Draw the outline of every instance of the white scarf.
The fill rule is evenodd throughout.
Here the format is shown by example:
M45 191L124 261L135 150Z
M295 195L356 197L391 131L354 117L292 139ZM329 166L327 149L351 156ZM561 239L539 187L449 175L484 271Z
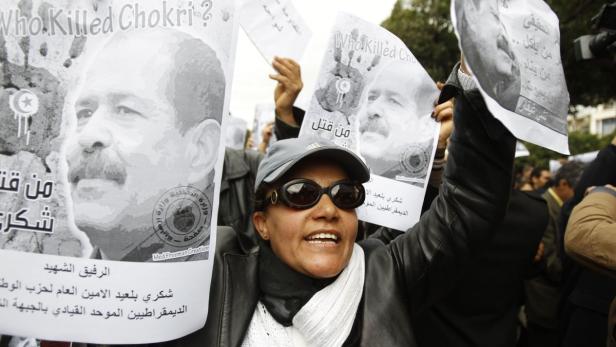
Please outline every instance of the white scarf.
M292 326L285 327L276 321L260 301L257 305L241 347L260 347L264 346L279 347L302 347L307 346L330 347L339 347L344 343L351 331L363 291L365 271L364 251L355 243L349 263L335 281L315 294L299 311L294 317Z

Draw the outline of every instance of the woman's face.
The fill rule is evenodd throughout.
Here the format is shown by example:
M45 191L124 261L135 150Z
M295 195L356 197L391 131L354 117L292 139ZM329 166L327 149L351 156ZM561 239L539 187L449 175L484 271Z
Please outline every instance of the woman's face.
M327 194L323 194L317 204L310 208L302 210L290 208L280 202L275 205L269 205L265 212L256 212L253 216L254 225L263 239L268 240L274 253L284 262L296 271L314 278L330 278L339 274L346 266L351 256L357 232L358 222L355 210L346 210L338 208L331 200ZM311 161L305 161L291 171L285 178L284 183L292 179L301 178L313 180L322 187L327 187L336 182L348 178L344 170L334 163Z

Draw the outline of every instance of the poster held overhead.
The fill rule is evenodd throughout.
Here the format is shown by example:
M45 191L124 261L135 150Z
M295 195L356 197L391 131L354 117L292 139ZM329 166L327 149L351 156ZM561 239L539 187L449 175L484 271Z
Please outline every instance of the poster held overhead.
M467 65L472 72L487 105L492 114L499 120L518 138L561 153L568 154L567 118L569 99L560 53L560 35L558 18L543 0L506 0L466 1L454 0L451 4L451 15L456 34Z
M250 0L244 2L240 10L240 24L247 35L262 55L268 64L271 64L275 56L290 58L296 61L300 61L312 35L311 31L293 4L291 0Z
M370 167L372 178L365 186L367 191L366 202L357 212L361 220L405 231L418 221L438 138L439 126L430 116L438 93L436 85L401 40L383 28L348 14L340 13L337 18L321 67L315 92L312 97L300 131L300 137L317 135L326 138L359 154Z
M526 146L521 142L519 140L516 144L516 148L515 157L516 158L526 157L530 155L530 153Z

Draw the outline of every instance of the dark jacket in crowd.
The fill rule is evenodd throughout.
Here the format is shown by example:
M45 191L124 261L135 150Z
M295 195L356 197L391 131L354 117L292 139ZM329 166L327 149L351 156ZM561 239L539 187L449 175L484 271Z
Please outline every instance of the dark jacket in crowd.
M616 347L616 296L612 302L609 315L608 328L608 347Z
M224 161L223 172L220 189L220 195L217 225L230 226L237 232L241 248L247 251L253 248L257 242L252 223L252 216L254 201L254 193L255 189L254 185L257 169L263 155L253 150L237 150L226 147Z
M387 245L376 239L369 239L359 243L365 251L366 271L364 291L352 332L345 345L376 346L415 346L415 334L411 322L411 315L423 309L440 296L451 286L453 278L470 254L476 253L489 239L491 231L502 221L509 196L515 140L511 134L489 114L477 90L463 93L457 100L455 112L456 129L451 139L450 156L445 172L445 179L441 193L416 226ZM241 250L235 233L229 228L219 228L208 316L205 327L189 336L162 344L166 346L239 346L243 340L259 298L258 271L259 247L247 253ZM456 91L457 79L455 75L447 89Z
M553 190L549 189L541 195L547 203L549 214L549 221L543 234L542 241L546 250L542 261L544 265L542 271L533 278L526 281L525 287L526 303L526 313L529 324L531 324L529 338L533 339L533 327L538 326L541 330L552 331L553 340L557 341L558 315L562 282L562 265L558 250L557 233L557 228L558 220L561 209L561 203L558 198L554 196Z
M616 296L616 279L600 273L587 269L565 256L563 260L563 301L561 309L562 346L567 347L579 346L588 347L604 347L607 334L608 311L611 303ZM564 238L567 222L574 207L583 199L586 189L592 186L601 186L607 184L616 185L616 146L610 144L599 152L598 156L585 170L575 188L575 197L564 204L561 214L559 229ZM563 255L564 253L563 240L561 237L560 242Z
M495 228L493 238L486 249L481 252L461 273L461 278L450 293L426 312L419 315L415 321L418 345L424 347L454 346L459 347L512 347L516 345L518 321L517 317L523 298L523 281L528 274L534 271L533 259L548 221L548 213L546 202L536 193L513 190L505 218L500 226Z

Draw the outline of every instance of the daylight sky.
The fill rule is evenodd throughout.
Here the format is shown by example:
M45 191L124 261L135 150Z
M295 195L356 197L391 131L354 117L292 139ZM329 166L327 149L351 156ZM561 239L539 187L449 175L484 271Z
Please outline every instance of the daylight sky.
M307 105L311 96L330 32L338 11L348 12L370 22L379 24L390 15L395 0L293 0L294 4L312 31L312 39L300 63L302 67L302 76L304 83L304 88L297 103L301 106ZM262 57L241 28L239 33L230 110L232 115L247 120L249 128L252 128L255 105L261 103L273 103L273 94L275 83L267 77L273 70Z

